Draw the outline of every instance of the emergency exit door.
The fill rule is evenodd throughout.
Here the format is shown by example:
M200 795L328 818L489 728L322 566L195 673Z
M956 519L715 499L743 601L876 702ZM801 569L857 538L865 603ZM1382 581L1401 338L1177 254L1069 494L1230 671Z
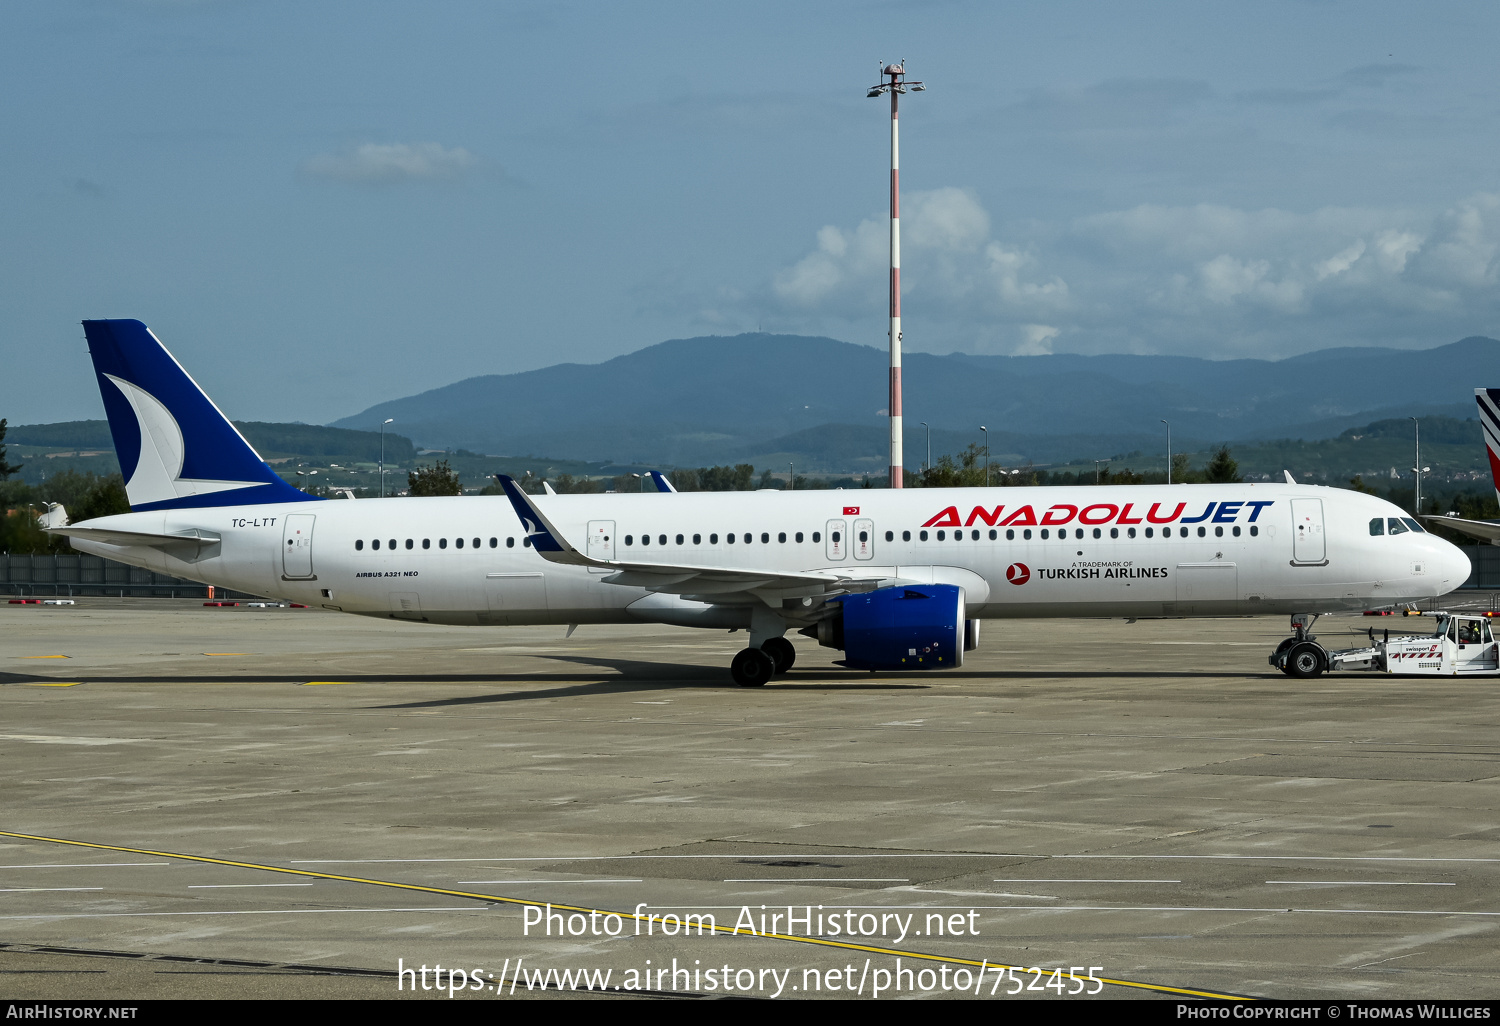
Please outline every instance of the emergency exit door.
M586 544L586 555L591 558L612 561L615 557L615 544L614 539L615 521L589 521Z
M831 561L839 561L844 559L846 555L847 527L846 520L829 520L826 525L826 558Z

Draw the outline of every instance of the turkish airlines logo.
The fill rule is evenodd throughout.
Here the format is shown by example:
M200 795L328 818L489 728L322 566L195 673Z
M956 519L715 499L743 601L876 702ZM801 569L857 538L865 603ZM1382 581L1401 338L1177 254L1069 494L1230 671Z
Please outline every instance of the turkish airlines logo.
M1013 563L1006 569L1006 577L1008 581L1014 585L1023 585L1029 581L1031 574L1030 568L1025 563Z

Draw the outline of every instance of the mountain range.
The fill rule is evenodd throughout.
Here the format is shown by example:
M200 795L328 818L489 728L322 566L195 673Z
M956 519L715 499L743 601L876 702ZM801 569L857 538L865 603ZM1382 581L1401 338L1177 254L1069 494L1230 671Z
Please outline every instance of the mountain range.
M798 472L882 473L886 464L886 351L823 337L744 334L670 340L597 364L560 364L532 371L474 377L422 393L377 404L332 426L368 430L386 420L420 445L507 455L534 453L569 459L680 466L747 462L770 466L795 461ZM928 422L935 456L981 440L980 425L987 425L990 450L998 461L1052 463L1074 458L1163 449L1164 419L1171 423L1174 449L1279 438L1327 438L1372 420L1431 415L1473 417L1472 390L1497 368L1500 340L1475 336L1432 349L1341 348L1318 350L1279 361L1131 355L976 356L909 353L903 360L906 465L916 467L926 458Z

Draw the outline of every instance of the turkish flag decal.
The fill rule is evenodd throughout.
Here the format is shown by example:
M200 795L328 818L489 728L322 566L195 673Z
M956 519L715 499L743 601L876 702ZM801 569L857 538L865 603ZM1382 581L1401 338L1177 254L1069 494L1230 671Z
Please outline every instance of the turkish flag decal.
M860 507L856 506L845 506L843 509L843 515L850 516L857 516L860 512Z

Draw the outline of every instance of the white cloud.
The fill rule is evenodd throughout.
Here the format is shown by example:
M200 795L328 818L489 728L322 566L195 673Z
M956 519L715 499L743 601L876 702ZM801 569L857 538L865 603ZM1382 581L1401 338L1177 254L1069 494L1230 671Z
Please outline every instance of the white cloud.
M1060 334L1060 330L1053 326L1041 324L1028 324L1022 326L1023 341L1012 350L1012 355L1022 356L1029 355L1048 355L1052 353L1052 340Z
M1057 224L1029 222L994 238L989 214L972 191L950 188L912 194L903 207L903 311L908 344L921 350L1029 353L1069 350L1279 356L1330 345L1429 345L1476 333L1500 334L1500 194L1476 194L1438 214L1395 209L1326 207L1304 212L1275 209L1250 210L1210 204L1176 207L1145 205ZM875 323L885 310L887 219L875 216L849 228L831 225L818 231L816 248L772 278L769 297L761 296L782 323L830 333Z
M446 148L436 142L411 144L385 144L367 143L345 153L317 155L304 164L306 174L344 182L367 184L389 184L410 181L451 180L461 177L477 165L478 160L464 148Z

